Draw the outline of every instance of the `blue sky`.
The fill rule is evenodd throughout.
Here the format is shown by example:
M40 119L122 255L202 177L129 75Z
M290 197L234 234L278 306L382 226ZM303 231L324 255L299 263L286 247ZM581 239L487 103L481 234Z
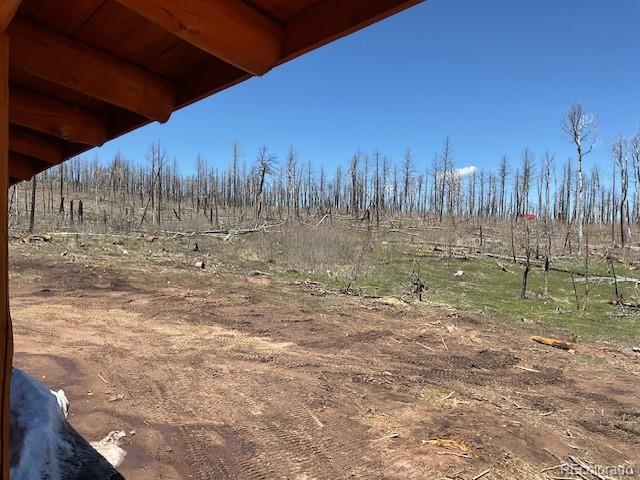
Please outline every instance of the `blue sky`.
M562 162L573 153L560 128L560 121L569 104L580 101L600 119L600 143L588 161L609 169L609 143L616 133L631 135L640 127L640 65L638 49L640 26L640 0L430 0L420 5L251 80L173 114L168 123L150 125L86 154L108 161L119 151L126 157L143 163L149 143L159 140L171 159L177 157L184 173L193 171L198 152L213 165L227 166L232 142L238 139L247 162L252 164L259 146L265 144L282 159L289 145L295 146L301 160L332 168L339 163L345 164L353 152L378 149L399 162L404 150L411 146L419 169L427 166L447 135L452 139L456 165L495 169L502 154L507 154L513 164L519 161L520 153L526 145L539 155L548 149Z

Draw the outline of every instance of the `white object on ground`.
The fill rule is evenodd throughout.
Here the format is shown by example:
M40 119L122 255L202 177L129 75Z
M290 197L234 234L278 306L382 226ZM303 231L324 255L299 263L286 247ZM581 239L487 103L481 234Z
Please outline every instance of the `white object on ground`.
M52 395L51 391L19 369L13 369L11 385L11 409L10 424L11 434L10 443L11 457L14 462L11 467L11 479L16 480L30 480L44 478L52 480L59 480L61 476L59 458L72 455L71 446L60 434L65 421L64 411L59 402L61 397L67 398L62 391L62 396ZM66 404L68 409L68 400Z
M68 415L70 403L66 396L65 392L61 389L56 391L51 390L51 392L55 397L60 408L65 418L68 418Z
M66 418L69 407L69 401L62 390L52 391L22 371L14 368L12 374L11 389L10 438L10 454L11 462L10 475L12 480L60 480L73 477L81 466L84 478L123 478L119 476L113 476L114 471L109 467L109 463L116 468L122 461L127 453L119 447L119 440L127 434L120 431L112 432L103 439L90 445L67 423Z
M120 442L123 437L127 437L125 431L111 431L108 435L101 440L96 442L90 442L91 446L96 450L116 469L123 461L126 455L126 451L120 448Z
M452 276L456 277L460 277L464 275L465 273L464 271L460 270L459 270Z

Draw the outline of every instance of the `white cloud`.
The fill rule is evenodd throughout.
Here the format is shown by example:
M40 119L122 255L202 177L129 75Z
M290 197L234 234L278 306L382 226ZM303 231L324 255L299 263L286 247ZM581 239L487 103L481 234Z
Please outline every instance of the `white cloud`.
M467 166L460 168L456 169L456 173L458 177L464 177L470 175L471 175L477 171L477 167L473 166Z

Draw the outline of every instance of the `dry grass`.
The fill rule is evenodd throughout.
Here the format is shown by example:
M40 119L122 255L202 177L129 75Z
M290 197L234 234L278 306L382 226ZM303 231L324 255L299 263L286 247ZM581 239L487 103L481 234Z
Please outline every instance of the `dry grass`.
M260 236L254 244L260 258L270 264L276 264L285 270L316 274L325 274L329 272L340 274L348 274L361 259L364 251L364 256L371 257L371 253L366 246L368 241L366 232L343 229L337 229L326 226L289 225L284 227L280 231L267 235Z

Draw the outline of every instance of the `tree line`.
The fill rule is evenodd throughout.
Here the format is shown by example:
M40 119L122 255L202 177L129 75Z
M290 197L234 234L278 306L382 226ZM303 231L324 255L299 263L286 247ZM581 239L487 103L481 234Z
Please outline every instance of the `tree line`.
M610 225L612 240L626 245L633 237L632 225L640 223L640 131L629 138L619 135L610 143L611 174L603 175L597 164L586 170L584 163L597 141L598 127L595 117L578 104L570 108L561 123L561 128L575 149L574 157L559 162L551 151L538 156L529 148L524 148L519 159L511 160L503 155L495 171L456 166L453 142L447 137L429 162L418 161L408 148L398 163L380 151L354 153L348 161L331 170L302 161L293 146L281 158L264 146L252 157L243 154L239 142L232 143L229 165L224 168L209 164L202 156L198 156L194 173L180 174L178 159L171 159L157 142L149 146L146 163L136 163L119 154L107 163L81 156L42 173L32 180L13 186L10 192L10 214L13 228L21 229L78 227L110 231L150 230L215 227L329 215L345 215L379 225L399 216L436 224L463 218L494 220L516 220L525 217L574 226L581 246L583 242L583 229L586 224Z

